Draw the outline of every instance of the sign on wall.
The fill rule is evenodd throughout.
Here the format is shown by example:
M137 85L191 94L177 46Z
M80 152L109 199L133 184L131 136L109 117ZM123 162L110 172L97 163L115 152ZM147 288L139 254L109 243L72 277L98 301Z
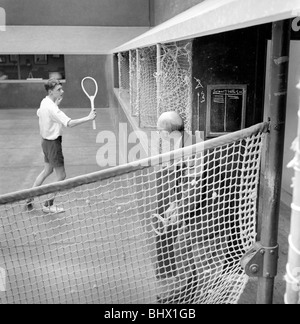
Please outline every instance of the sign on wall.
M208 100L207 104L206 123L206 137L213 137L222 135L236 131L245 128L246 107L247 89L247 85L207 85L207 96Z

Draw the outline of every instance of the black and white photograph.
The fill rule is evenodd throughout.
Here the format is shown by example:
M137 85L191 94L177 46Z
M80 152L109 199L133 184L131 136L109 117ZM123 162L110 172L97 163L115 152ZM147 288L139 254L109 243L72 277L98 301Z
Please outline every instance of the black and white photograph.
M235 305L252 304L300 304L300 0L0 0L0 304L100 304L100 319L128 319L132 321L148 319L204 319L198 305L211 304Z

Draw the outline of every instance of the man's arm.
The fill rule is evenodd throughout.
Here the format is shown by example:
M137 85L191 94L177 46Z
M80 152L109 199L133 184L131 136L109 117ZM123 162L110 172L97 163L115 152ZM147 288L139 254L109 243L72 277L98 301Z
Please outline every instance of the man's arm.
M68 127L72 128L90 121L94 120L96 117L96 111L94 110L89 112L91 113L87 116L79 119L72 119L68 122L67 127ZM55 101L56 105L59 106L63 98L60 98Z
M73 119L75 120L71 119L68 123L68 127L72 128L85 123L93 120L96 118L96 113L93 109L93 111L91 111L89 115L85 117L78 119Z

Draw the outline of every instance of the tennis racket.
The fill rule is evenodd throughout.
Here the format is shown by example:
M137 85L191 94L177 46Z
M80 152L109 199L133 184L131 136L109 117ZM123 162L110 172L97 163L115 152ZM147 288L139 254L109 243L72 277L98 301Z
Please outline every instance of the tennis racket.
M91 109L92 111L95 110L94 101L96 96L98 92L98 85L95 79L91 77L84 77L81 82L81 86L83 90L86 95L90 100L91 104ZM96 123L94 119L93 122L93 129L96 130Z

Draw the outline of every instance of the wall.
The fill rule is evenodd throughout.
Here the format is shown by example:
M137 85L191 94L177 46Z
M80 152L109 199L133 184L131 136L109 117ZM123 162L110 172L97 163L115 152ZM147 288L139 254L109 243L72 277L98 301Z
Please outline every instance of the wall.
M179 0L150 0L150 8L151 26L155 26L160 24L171 18L188 9L204 1L205 0L183 0L185 1Z
M247 86L246 119L246 127L262 121L263 115L264 83L265 59L266 51L265 26L261 27L255 27L228 32L195 39L193 43L193 89L196 89L198 85L197 79L201 81L202 87L193 92L193 130L205 131L206 125L206 114L208 101L207 94L207 85L246 84ZM202 90L204 95L200 102L198 100L198 93L201 95Z
M2 108L6 109L11 108L38 108L40 104L41 99L45 97L46 93L44 88L43 83L34 83L29 82L25 83L0 83L0 109Z
M37 59L34 55L19 55L19 57L7 55L3 56L1 56L6 58L6 63L2 63L0 66L0 72L2 71L8 78L8 80L16 80L20 79L25 80L30 77L47 79L49 76L49 72L59 72L62 74L62 78L64 78L64 58L63 54L58 57L53 57L53 55L47 55L47 62L42 63L38 64ZM19 59L19 64L17 63ZM19 70L18 65L20 68Z
M6 12L6 22L8 26L117 26L122 27L126 26L139 27L150 25L149 6L149 0L86 0L82 1L74 0L25 0L0 0L0 7L4 8ZM62 106L64 108L90 107L90 102L83 93L80 83L83 77L89 75L94 76L97 80L99 84L99 92L95 101L95 106L100 108L109 107L109 93L107 90L111 87L110 64L110 58L105 55L65 55L65 68L66 82L64 86L66 93ZM45 94L43 83L32 83L6 84L0 83L0 108L37 108L41 99ZM76 38L72 41L76 42Z
M6 20L7 25L20 25L70 26L149 26L150 22L149 13L149 0L86 0L82 1L74 0L13 0L0 0L0 6L6 10Z
M102 108L109 107L109 101L107 91L107 83L106 65L107 55L65 55L65 64L66 82L65 87L66 95L63 103L63 107L74 108L79 108L90 107L90 102L83 92L81 86L81 81L84 77L89 76L94 77L97 81L99 90L95 100L95 108Z
M108 62L109 57L105 55L65 55L65 63L66 83L64 84L65 96L61 104L62 108L90 108L90 101L83 92L81 85L81 80L86 76L92 76L97 80L99 88L98 94L95 100L95 108L104 108L109 107L109 97L107 89L111 84L111 80L110 72L108 68ZM23 82L25 83L0 83L0 108L35 108L39 106L40 101L46 94L44 87L43 82L39 83Z

